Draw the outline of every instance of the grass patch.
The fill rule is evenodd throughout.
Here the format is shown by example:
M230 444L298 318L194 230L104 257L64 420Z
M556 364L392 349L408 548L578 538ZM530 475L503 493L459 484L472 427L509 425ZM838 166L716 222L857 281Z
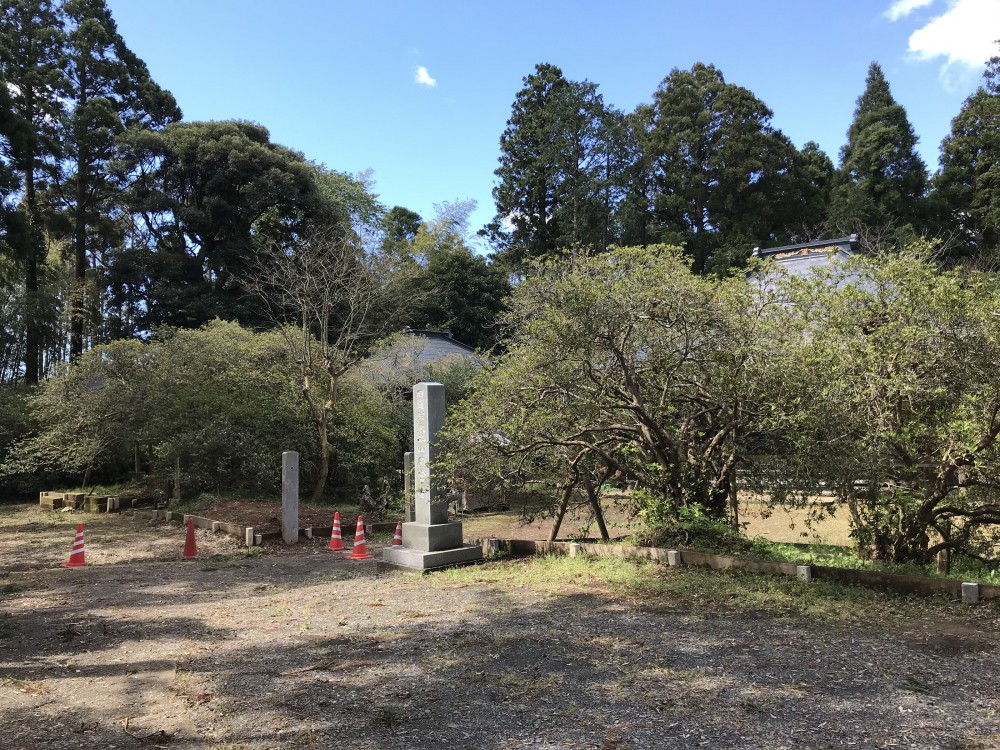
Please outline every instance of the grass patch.
M925 598L820 580L807 583L790 577L726 570L719 571L695 567L671 568L656 563L608 558L592 558L551 555L486 565L446 570L429 578L443 587L455 582L488 584L499 589L524 588L553 595L586 593L640 600L643 605L687 610L705 616L721 616L737 612L754 612L770 616L802 615L844 622L883 622L929 614L960 614L964 616L990 616L996 614L996 607L985 606L976 613L943 597Z
M976 582L991 584L1000 583L998 571L978 561L960 557L954 559L951 571L947 574L937 573L936 564L922 565L914 563L895 563L861 560L852 548L819 543L805 543L801 544L776 542L760 537L750 540L748 549L735 551L717 550L716 554L736 554L770 561L827 566L848 569Z
M186 701L189 706L195 706L210 702L214 698L214 694L203 689L200 680L191 673L182 671L177 671L175 675L175 680L174 685L170 688L173 693Z
M680 521L675 526L652 526L629 541L640 546L679 547L710 554L737 556L772 562L806 565L817 565L883 573L1000 584L1000 574L995 568L968 557L957 556L953 557L951 573L946 574L938 573L936 562L923 565L915 563L895 563L860 559L853 547L819 542L801 542L775 541L763 536L749 537L726 521L707 517L698 508L682 510Z
M393 706L380 706L375 709L372 719L374 723L381 725L386 728L391 729L398 727L408 721L408 716L401 710Z

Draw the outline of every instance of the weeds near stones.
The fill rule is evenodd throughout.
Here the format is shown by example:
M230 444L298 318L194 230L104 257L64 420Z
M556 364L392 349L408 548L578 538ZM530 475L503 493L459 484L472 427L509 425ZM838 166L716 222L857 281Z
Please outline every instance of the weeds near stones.
M373 722L391 729L396 727L406 722L408 718L403 712L396 708L391 706L382 706L375 709L373 718Z
M175 675L175 685L170 689L178 696L185 700L189 706L193 706L203 704L211 701L214 697L213 693L203 690L194 675L189 672L177 671Z
M42 681L22 680L9 677L0 678L0 684L10 687L24 693L37 696L47 695L49 691Z

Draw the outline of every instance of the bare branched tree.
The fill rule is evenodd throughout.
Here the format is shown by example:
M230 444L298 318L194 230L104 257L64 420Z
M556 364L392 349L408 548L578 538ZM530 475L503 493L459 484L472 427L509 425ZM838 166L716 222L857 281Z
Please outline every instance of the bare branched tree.
M394 316L386 313L414 303L408 277L397 272L391 274L382 257L366 251L353 233L336 227L315 230L301 237L294 244L270 243L257 253L244 284L263 301L270 316L282 332L293 360L297 364L302 398L316 427L320 462L312 499L317 502L323 494L330 471L331 446L329 440L330 426L338 413L341 381L365 354L373 341L387 333L386 327Z

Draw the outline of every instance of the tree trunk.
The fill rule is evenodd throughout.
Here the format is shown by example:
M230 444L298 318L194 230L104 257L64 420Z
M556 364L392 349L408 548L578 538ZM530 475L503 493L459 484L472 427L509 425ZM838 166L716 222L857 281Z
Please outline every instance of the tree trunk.
M738 529L740 525L738 494L736 482L736 477L735 466L730 471L727 480L728 492L730 508L732 514L734 527Z
M564 489L562 494L556 516L547 541L553 542L556 540L562 522L564 517L573 488L573 484L568 484Z
M84 346L84 324L86 313L84 302L85 282L87 263L86 189L87 185L86 166L82 152L78 168L76 192L74 252L74 277L71 295L70 360L75 360L82 354Z
M39 224L34 175L34 155L32 154L24 171L25 193L25 206L28 223L27 248L25 279L25 379L28 384L36 384L40 381L41 345L41 336L38 311L38 265L40 252L41 236Z
M30 384L36 384L40 381L41 339L38 320L38 273L37 250L34 227L30 227L28 241L30 245L26 261L25 278L25 381Z
M591 507L601 534L602 540L607 541L611 538L607 529L603 511L600 504L598 493L595 489L593 484L587 478L585 485Z
M950 551L947 549L942 549L937 554L937 572L940 574L946 574L950 573Z
M74 237L74 279L70 297L71 320L70 341L70 360L74 361L82 354L84 343L84 322L85 318L84 297L85 280L87 264L87 228L86 213L88 201L89 176L88 172L89 154L84 142L89 135L81 132L82 123L74 116L74 136L77 148L76 159L77 172L76 177L76 195ZM76 106L78 110L85 110L89 97L89 72L85 66L81 66L79 73L79 92Z
M317 479L312 494L312 502L317 503L320 501L325 490L330 468L328 425L325 419L317 421L319 437L320 459L319 469Z

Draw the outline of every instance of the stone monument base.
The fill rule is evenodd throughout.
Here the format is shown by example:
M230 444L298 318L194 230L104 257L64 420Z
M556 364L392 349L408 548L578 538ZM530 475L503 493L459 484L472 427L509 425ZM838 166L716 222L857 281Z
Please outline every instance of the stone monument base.
M409 522L402 525L402 542L404 547L427 552L453 549L462 547L463 541L462 522L450 522L431 524Z
M384 548L382 561L386 564L396 567L420 571L424 571L451 566L477 562L483 559L482 547L478 545L469 545L446 550L426 551L408 548L404 546L394 546Z

